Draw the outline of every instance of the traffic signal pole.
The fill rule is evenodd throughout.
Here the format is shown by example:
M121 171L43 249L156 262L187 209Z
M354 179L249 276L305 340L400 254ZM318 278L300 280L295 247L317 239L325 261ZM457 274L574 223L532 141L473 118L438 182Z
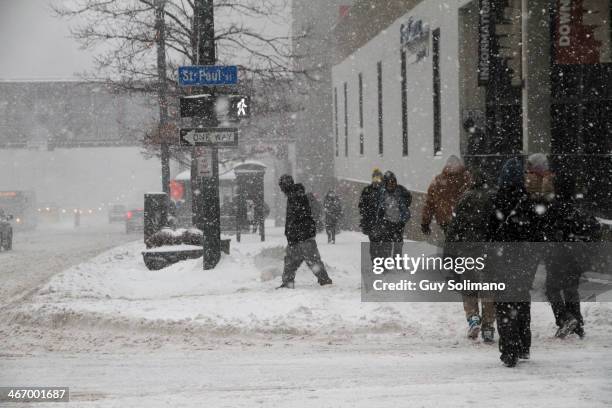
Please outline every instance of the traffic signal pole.
M170 170L170 152L168 140L166 140L166 133L165 128L168 121L168 111L166 73L165 38L165 29L164 14L165 0L156 0L155 5L155 17L157 49L158 93L158 97L160 113L160 118L158 130L161 141L161 159L162 181L162 191L169 196Z
M195 148L192 152L191 176L192 186L192 196L194 223L203 233L203 266L205 270L212 269L216 266L220 259L220 222L219 189L218 147L206 147L211 150L212 160L212 177L199 177L197 167ZM214 15L213 0L195 0L194 6L195 32L196 37L194 42L198 65L214 65L216 61L214 33ZM201 124L206 127L218 127L218 122L214 110L204 118ZM208 93L215 94L211 86Z

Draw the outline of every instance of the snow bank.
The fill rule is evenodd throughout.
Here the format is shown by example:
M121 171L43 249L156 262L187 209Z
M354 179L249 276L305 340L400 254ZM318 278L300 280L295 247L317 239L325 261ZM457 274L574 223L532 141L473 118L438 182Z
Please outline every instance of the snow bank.
M313 274L303 265L297 273L296 290L274 290L280 283L284 253L284 238L280 229L273 229L267 234L268 240L262 244L256 235L244 235L241 243L232 242L231 256L224 255L216 269L203 271L201 259L187 260L157 271L149 271L143 264L141 255L144 245L140 242L119 246L81 265L71 268L56 276L37 293L30 305L24 306L15 317L22 322L33 321L37 324L112 324L174 330L178 326L194 330L225 333L284 333L321 336L330 335L346 336L391 333L403 335L416 342L431 341L446 345L464 341L466 325L462 305L458 303L362 303L360 299L360 243L362 235L346 231L338 235L337 245L329 245L319 236L319 248L334 284L328 287L319 287ZM608 341L612 331L612 309L608 303L586 303L584 310L589 337ZM551 338L555 330L552 313L547 303L533 303L533 337Z

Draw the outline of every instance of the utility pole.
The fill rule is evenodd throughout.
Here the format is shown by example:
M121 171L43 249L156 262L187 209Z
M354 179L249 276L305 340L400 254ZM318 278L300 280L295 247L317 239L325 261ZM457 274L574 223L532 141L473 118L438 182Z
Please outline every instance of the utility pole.
M169 195L170 173L170 158L169 145L166 139L168 116L166 72L165 37L165 27L164 14L165 0L155 0L155 19L157 50L158 91L158 98L160 113L160 118L158 131L161 141L161 159L162 181L162 191Z
M203 261L204 269L213 269L220 260L220 223L219 190L218 147L210 147L212 159L212 177L205 177L199 178L195 156L195 148L192 152L192 166L191 170L192 188L192 198L194 217L194 224L203 231ZM214 65L216 61L214 33L214 15L213 0L195 0L194 9L195 35L195 52L198 65ZM217 127L218 123L214 109L207 116L201 124L207 127ZM214 91L209 87L209 92L214 95Z

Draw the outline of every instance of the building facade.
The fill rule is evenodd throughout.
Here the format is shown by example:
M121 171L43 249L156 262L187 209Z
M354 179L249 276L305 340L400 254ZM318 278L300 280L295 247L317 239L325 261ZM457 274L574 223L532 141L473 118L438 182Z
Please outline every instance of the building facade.
M394 171L400 182L414 193L412 226L420 224L421 202L430 182L441 171L449 155L462 156L468 165L482 169L492 181L496 180L500 167L508 157L539 152L550 154L557 173L575 177L577 193L583 194L599 211L609 212L612 207L612 90L610 0L499 0L415 1L363 0L356 3L348 16L335 30L337 60L332 70L332 106L335 176L346 203L349 227L357 224L356 202L374 167ZM472 119L480 137L471 136L463 127L467 119Z
M303 71L307 75L299 75L296 83L295 102L299 110L295 116L293 135L295 142L295 153L296 165L294 169L294 175L298 181L303 183L308 191L313 191L323 195L333 184L333 144L331 108L332 104L331 81L331 69L334 59L334 50L332 46L334 37L333 29L346 12L354 0L312 0L312 1L292 1L292 47L296 71Z

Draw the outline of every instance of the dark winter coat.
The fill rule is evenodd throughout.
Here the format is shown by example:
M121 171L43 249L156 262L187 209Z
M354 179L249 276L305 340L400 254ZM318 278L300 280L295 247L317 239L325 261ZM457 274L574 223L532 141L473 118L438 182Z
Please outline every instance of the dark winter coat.
M480 178L474 181L473 187L462 195L455 208L455 212L447 230L446 238L446 242L486 242L490 240L489 231L489 225L491 214L493 214L494 202L494 192L485 183L483 179Z
M378 196L376 214L376 221L372 229L371 236L376 240L384 242L399 242L403 241L403 234L405 226L410 218L410 213L409 206L411 205L412 197L410 193L404 186L397 184L397 180L392 171L386 171L383 181L383 188L378 192ZM394 222L386 218L388 199L391 195L397 200L398 208L398 220ZM391 191L386 187L391 180L397 185L394 191Z
M382 188L382 184L376 184L372 183L363 189L360 198L358 206L361 219L360 220L360 227L363 233L367 235L371 235L372 229L376 222L378 202L380 192Z
M312 215L309 202L302 184L292 184L286 193L287 197L285 232L286 237L289 245L293 245L297 243L305 241L316 236L316 225Z
M398 198L400 217L399 223L405 225L410 218L411 214L409 209L412 199L411 194L403 185L397 185L395 191L391 192L384 188L379 191L377 206L376 217L377 222L381 222L384 218L385 214L386 199L391 194L396 194Z
M499 181L500 186L494 200L494 209L491 216L490 233L493 241L502 242L549 242L554 234L553 225L555 221L556 212L553 201L546 197L534 197L527 192L524 183L524 173L522 160L518 158L512 158L504 165Z
M340 199L334 194L328 193L324 199L324 203L325 221L327 225L332 225L337 223L341 216L342 212L342 208Z

